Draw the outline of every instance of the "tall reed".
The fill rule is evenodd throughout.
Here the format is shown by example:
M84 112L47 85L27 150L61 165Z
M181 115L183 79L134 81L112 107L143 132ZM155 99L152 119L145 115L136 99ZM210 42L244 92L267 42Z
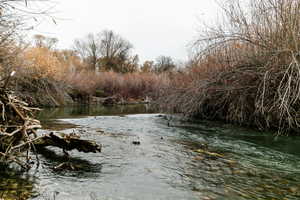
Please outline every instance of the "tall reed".
M170 88L164 91L166 98L162 98L160 102L167 110L181 112L188 116L195 116L207 119L214 119L247 125L254 125L262 129L276 129L280 132L288 132L292 130L298 130L300 125L299 117L300 101L300 6L300 0L252 0L246 5L239 0L232 0L224 4L223 9L227 19L220 26L207 28L195 43L194 47L198 50L193 62L183 74L178 74Z

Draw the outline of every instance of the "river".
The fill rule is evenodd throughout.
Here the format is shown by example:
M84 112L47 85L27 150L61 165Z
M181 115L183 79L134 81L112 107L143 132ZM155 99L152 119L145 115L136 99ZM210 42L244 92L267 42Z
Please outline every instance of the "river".
M195 122L182 122L176 118L154 113L147 106L138 106L104 107L99 106L87 107L71 107L56 109L45 109L39 116L44 126L43 134L52 131L68 133L75 132L80 134L82 138L94 140L103 145L103 153L80 153L75 150L70 153L70 158L66 158L61 151L55 148L48 148L40 157L41 164L39 168L24 172L2 167L0 174L0 199L15 199L19 196L23 199L46 200L139 200L183 200L245 200L252 199L287 200L300 199L300 137L276 136L272 133L259 132L222 123L201 121ZM55 166L67 161L76 167L72 170L55 170ZM135 146L134 141L141 142Z

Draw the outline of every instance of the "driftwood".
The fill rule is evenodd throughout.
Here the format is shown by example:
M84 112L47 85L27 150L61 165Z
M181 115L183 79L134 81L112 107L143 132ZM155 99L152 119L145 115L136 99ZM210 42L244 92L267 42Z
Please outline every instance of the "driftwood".
M64 153L66 153L66 151L70 151L75 149L79 151L80 152L88 153L90 152L94 153L101 152L101 148L102 146L97 144L96 142L89 140L81 140L79 136L75 134L71 134L62 136L58 136L51 132L52 133L43 136L37 139L34 143L34 144L37 148L43 148L48 146L52 146L57 147L63 149Z
M66 135L62 137L52 133L44 135L38 135L36 130L42 128L39 120L34 119L34 114L38 109L29 107L27 103L17 98L12 91L6 89L10 77L8 77L5 82L3 87L0 90L0 162L5 163L15 163L26 169L30 169L34 162L33 157L29 154L33 153L38 166L39 162L37 148L42 148L48 146L54 146L63 149L64 152L76 149L79 151L87 153L90 152L96 153L97 152L101 152L101 145L96 144L94 141L84 140L80 139L78 135L74 134Z

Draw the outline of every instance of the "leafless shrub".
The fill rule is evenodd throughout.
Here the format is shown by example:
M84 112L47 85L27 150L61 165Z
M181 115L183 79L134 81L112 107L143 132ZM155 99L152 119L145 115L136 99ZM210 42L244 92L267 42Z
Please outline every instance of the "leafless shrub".
M53 8L54 3L49 0L40 1L30 0L0 0L0 71L2 76L6 76L20 64L18 58L23 49L23 46L20 37L25 31L31 29L36 25L42 22L46 18L50 18L55 23L55 19L51 16L51 8ZM39 5L43 4L44 6Z
M147 96L154 98L158 97L160 89L167 86L169 82L167 75L162 74L158 75L153 73L131 73L123 74L110 71L111 72L101 72L100 74L96 74L91 72L84 72L76 74L71 75L67 77L67 81L72 87L76 89L80 92L89 95L95 95L97 91L101 91L110 96L119 95L125 99L134 98L132 99L144 98Z
M276 128L281 132L299 129L299 121L300 73L300 11L300 0L250 0L248 5L242 4L240 0L232 0L225 3L223 9L228 20L222 26L207 28L204 33L195 43L195 47L200 50L186 73L177 75L180 79L184 79L183 84L172 84L173 88L165 91L168 97L162 101L170 110L182 112L190 116L197 116L210 119L219 119L242 124L255 125L262 129Z

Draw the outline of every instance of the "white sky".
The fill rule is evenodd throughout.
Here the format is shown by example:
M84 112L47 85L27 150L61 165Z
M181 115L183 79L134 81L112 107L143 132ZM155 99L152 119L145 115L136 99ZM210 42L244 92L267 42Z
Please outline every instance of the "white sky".
M134 53L139 55L141 61L148 60L152 60L161 55L171 56L176 60L186 61L188 55L187 46L195 37L202 22L211 23L217 14L217 7L213 0L118 0L59 0L55 8L57 12L53 15L58 18L56 26L50 19L47 23L43 23L34 30L31 34L42 34L51 37L55 37L59 39L59 48L71 48L73 43L74 39L83 37L89 33L96 33L106 29L112 30L131 42L134 46Z

